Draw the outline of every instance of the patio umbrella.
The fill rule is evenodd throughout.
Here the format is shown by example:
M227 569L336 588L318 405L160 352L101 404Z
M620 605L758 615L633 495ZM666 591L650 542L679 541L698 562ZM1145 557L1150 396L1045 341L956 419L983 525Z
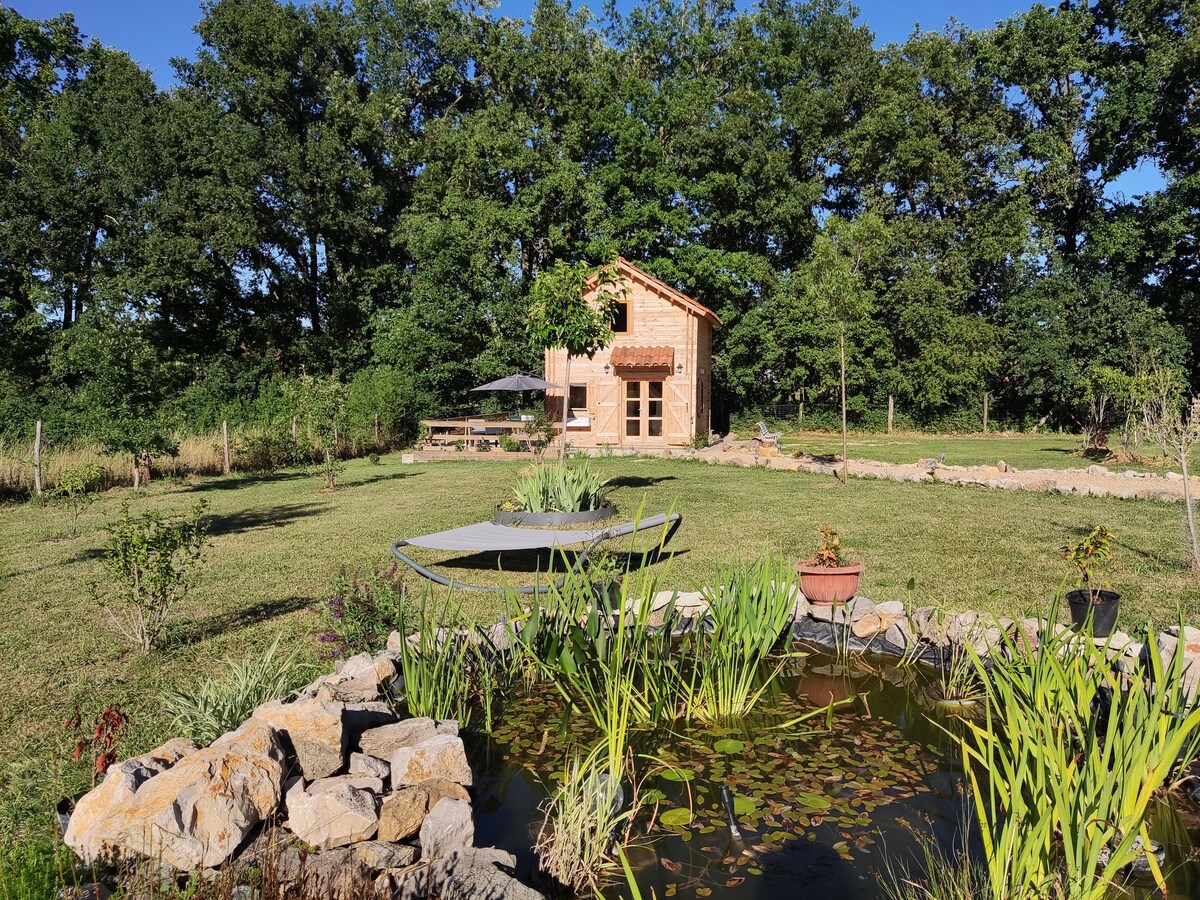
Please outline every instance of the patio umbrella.
M560 387L534 376L518 373L483 385L472 388L471 391L524 391L543 390Z

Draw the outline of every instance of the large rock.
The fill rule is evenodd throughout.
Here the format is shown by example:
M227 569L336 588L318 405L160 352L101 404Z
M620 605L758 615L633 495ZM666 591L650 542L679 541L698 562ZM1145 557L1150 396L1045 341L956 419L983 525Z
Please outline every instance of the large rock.
M463 801L443 798L431 809L421 826L419 833L419 838L423 856L426 860L434 860L446 857L455 851L468 849L472 847L474 839L474 828L471 805Z
M282 734L290 745L305 778L309 780L319 779L338 772L345 764L348 736L343 724L343 704L313 698L287 703L272 701L256 709L250 721L266 724Z
M470 802L470 796L466 788L455 782L444 779L432 779L421 782L419 786L428 794L428 808L435 806L439 800L445 797Z
M376 795L382 794L383 788L383 781L379 777L368 775L344 775L340 776L333 776L315 781L307 787L307 791L310 795L314 795L338 789L341 785L346 785L357 790L366 790Z
M397 788L403 785L416 785L432 779L444 779L468 786L472 784L472 774L461 737L434 734L434 736L415 746L405 746L397 749L391 759L392 787Z
M389 795L384 799L380 809L378 835L381 841L403 841L418 832L430 806L430 797L427 791L420 787L405 787Z
M64 836L64 841L90 865L104 853L103 842L105 825L110 816L148 780L173 766L178 760L197 750L195 743L178 737L144 755L129 759L110 767L102 782L77 802Z
M348 747L357 750L362 734L369 730L397 722L398 718L388 705L381 701L358 703L347 703L343 711L343 728L347 733Z
M413 718L367 730L362 734L358 741L361 752L382 759L391 759L398 749L417 745L437 735L436 723L430 718Z
M218 740L212 747L183 756L172 767L150 778L97 825L93 839L124 854L138 855L187 871L218 866L226 861L254 827L274 813L280 801L286 752L279 734L272 728L252 723ZM83 847L76 850L89 862L95 858Z
M288 817L287 825L303 842L323 850L339 847L370 839L376 834L378 823L374 796L370 791L357 789L343 782L332 790L311 794L304 790L303 781L297 781L289 790L286 797Z
M518 881L512 874L516 865L515 856L495 848L472 848L453 852L441 860L432 868L432 887L437 896L446 900L536 900L542 900L543 895Z
M302 896L335 900L358 900L365 896L372 896L370 889L376 872L384 872L412 865L417 857L416 848L373 841L367 841L347 847L332 849L319 853L304 853L298 848L289 848L277 857L276 875L280 883L285 886L304 885Z
M360 753L352 753L350 757L349 770L349 775L367 775L385 780L390 777L390 765L385 761L369 755Z

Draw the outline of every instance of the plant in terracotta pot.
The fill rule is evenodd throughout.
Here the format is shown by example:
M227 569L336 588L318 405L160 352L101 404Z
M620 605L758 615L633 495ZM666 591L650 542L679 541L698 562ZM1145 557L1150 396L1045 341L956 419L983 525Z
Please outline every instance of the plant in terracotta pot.
M1112 584L1106 580L1095 586L1094 579L1098 565L1111 559L1111 533L1104 525L1098 525L1077 544L1068 544L1059 548L1059 555L1075 568L1078 580L1078 588L1065 594L1071 611L1072 622L1080 628L1091 618L1093 636L1103 638L1109 636L1116 622L1119 611L1120 594L1110 590Z
M838 533L832 525L828 525L820 531L822 540L816 556L797 563L801 591L810 603L817 605L841 605L853 598L858 588L860 577L865 568L864 564L844 560Z

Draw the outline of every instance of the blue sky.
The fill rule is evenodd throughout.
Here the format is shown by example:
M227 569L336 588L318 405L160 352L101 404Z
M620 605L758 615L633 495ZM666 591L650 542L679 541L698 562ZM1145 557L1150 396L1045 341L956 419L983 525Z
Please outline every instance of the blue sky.
M165 87L174 82L169 60L173 56L192 56L198 43L192 28L201 16L199 0L10 0L9 5L22 15L31 18L45 18L71 11L81 32L127 52L144 67L150 70L159 84ZM925 30L940 30L952 17L971 28L984 28L1034 4L1011 0L858 0L859 20L872 28L878 44L904 40L918 23ZM1161 186L1162 178L1151 164L1138 171L1125 174L1108 192L1121 191L1132 196ZM500 11L513 16L527 16L533 0L501 0ZM601 10L604 0L595 0L592 6ZM620 8L632 5L628 0L619 0Z

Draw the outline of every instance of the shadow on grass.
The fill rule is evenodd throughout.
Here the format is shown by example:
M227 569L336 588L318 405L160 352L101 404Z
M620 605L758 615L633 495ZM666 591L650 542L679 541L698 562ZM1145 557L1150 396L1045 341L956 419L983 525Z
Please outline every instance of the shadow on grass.
M210 536L223 536L266 527L276 528L283 527L299 519L317 515L329 509L329 504L321 503L297 503L273 507L266 507L207 517Z
M175 647L185 646L202 642L218 636L245 629L313 606L317 601L311 597L294 595L284 598L260 602L248 607L230 610L201 620L182 622L170 630L169 645Z
M346 481L339 486L348 489L369 485L375 483L415 477L421 474L420 472L394 472L396 473L379 474L364 478L351 481Z
M676 476L672 475L664 476L649 477L643 476L622 476L609 480L607 486L613 488L648 488L663 482L677 480Z
M203 480L198 483L188 485L182 489L187 492L205 492L211 490L232 490L255 485L281 483L314 476L302 470L292 470L267 474L239 474Z

